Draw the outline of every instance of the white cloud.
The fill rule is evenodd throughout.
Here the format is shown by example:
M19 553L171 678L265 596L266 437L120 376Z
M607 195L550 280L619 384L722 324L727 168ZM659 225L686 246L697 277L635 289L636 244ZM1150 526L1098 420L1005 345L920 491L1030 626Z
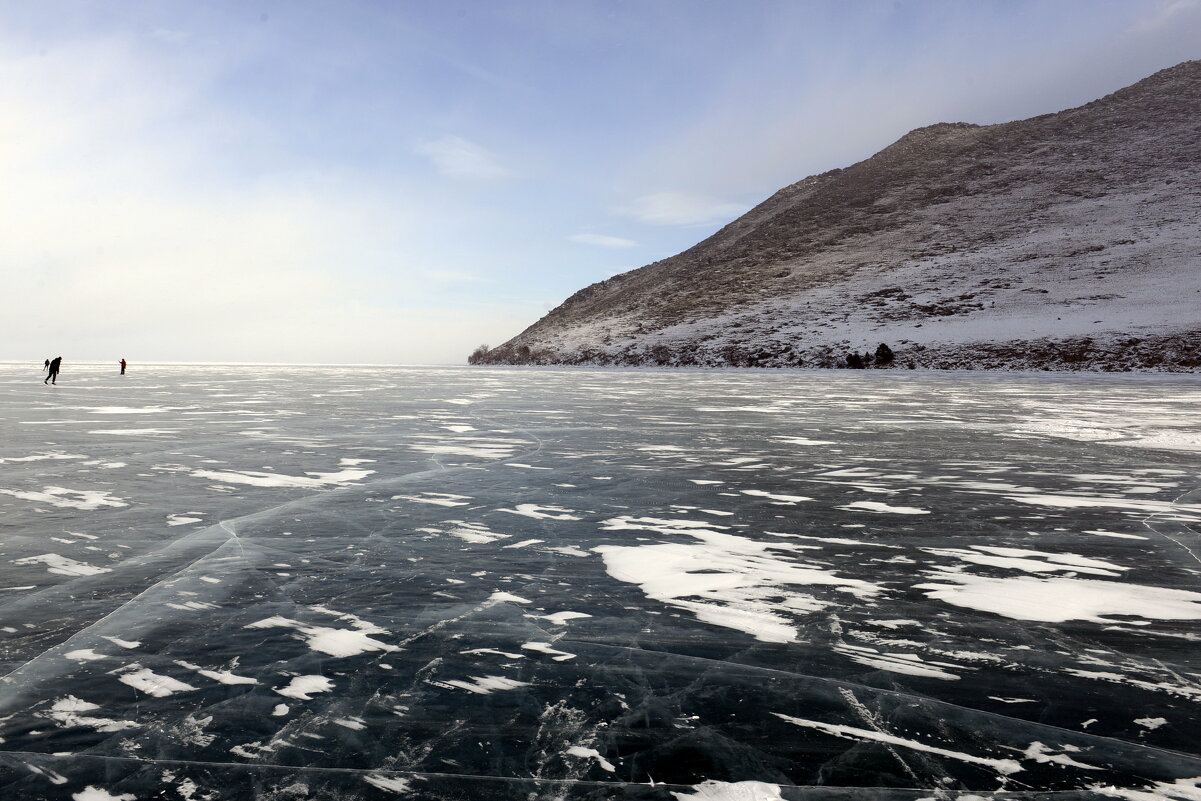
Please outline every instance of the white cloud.
M481 338L501 341L503 333L521 329L536 312L492 306L465 309L444 300L449 292L486 283L426 241L443 235L444 215L427 193L389 177L365 176L336 165L309 170L295 163L257 173L227 167L225 153L231 135L252 131L257 148L274 141L272 129L206 101L212 74L207 66L173 61L174 71L148 68L152 62L130 42L98 39L59 45L51 59L20 51L0 39L0 106L10 111L0 123L0 212L6 231L0 242L0 336L5 358L40 358L59 352L70 362L93 359L366 362L462 361Z
M567 237L568 240L575 243L609 248L626 248L633 247L637 245L635 241L623 238L597 234L590 234L585 233L572 235Z
M1162 29L1182 16L1201 10L1201 0L1174 0L1160 6L1153 12L1133 26L1131 30L1137 33L1149 33Z
M1081 105L1185 59L1197 58L1201 31L1201 0L1147 0L1139 3L1106 4L1094 14L1080 15L1087 2L1026 4L1020 14L983 12L974 4L902 4L892 11L880 3L840 3L836 14L826 14L805 3L782 4L776 11L783 16L754 48L727 62L723 80L713 81L706 102L680 114L661 138L648 138L646 148L616 177L631 198L662 187L727 199L763 198L802 178L864 160L913 129L939 122L1000 123ZM921 36L897 37L897 22L910 17L924 20ZM804 24L809 15L839 29ZM888 47L865 47L871 41L887 42Z
M731 220L746 212L750 208L746 205L724 202L707 196L682 192L661 192L640 196L630 203L616 209L616 213L653 225L694 225L723 220Z
M491 280L461 270L445 269L430 269L422 271L421 275L425 280L434 285L456 285L478 283L491 283Z
M491 153L479 145L462 137L454 135L447 135L417 144L416 152L429 158L439 173L448 177L466 179L496 179L509 176L511 171L499 163Z

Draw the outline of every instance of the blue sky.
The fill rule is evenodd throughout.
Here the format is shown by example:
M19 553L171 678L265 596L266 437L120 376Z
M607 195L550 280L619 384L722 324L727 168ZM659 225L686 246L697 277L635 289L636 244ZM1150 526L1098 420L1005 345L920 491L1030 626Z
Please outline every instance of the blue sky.
M670 256L693 244L790 182L865 158L915 127L942 121L999 122L1076 106L1201 53L1201 0L900 2L420 2L21 2L2 0L0 18L0 273L6 290L0 309L0 358L137 361L461 362L477 343L500 344L588 283Z

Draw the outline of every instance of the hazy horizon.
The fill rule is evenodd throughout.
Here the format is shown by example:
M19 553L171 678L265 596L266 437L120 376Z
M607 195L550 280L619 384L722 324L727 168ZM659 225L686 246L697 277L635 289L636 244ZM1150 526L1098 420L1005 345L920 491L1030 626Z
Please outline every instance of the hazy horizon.
M1201 53L1201 0L1127 2L701 3L491 3L457 9L430 4L288 3L173 5L136 1L115 6L55 0L37 4L0 3L0 95L7 110L0 147L7 232L0 242L5 291L0 358L25 363L52 352L71 362L311 364L461 364L475 346L506 341L585 285L675 254L699 241L790 182L867 158L915 127L957 121L991 124L1078 106Z

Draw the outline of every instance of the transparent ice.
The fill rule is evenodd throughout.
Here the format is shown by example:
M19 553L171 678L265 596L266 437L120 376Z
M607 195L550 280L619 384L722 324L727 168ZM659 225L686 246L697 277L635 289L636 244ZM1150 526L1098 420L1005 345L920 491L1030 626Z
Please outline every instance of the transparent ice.
M700 799L951 798L1003 792L1025 798L1201 798L1201 697L1197 621L1201 619L1201 396L1193 378L1164 376L944 375L897 371L820 373L160 366L117 371L68 363L54 388L25 366L0 365L0 799Z

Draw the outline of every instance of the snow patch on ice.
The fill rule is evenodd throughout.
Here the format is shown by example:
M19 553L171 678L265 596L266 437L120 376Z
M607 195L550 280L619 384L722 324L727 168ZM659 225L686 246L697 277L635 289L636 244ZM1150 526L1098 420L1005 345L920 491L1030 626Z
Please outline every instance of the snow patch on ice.
M119 681L149 695L156 697L167 697L178 692L195 691L197 688L168 676L158 674L135 663L120 669L124 671L117 677Z
M410 788L410 780L399 777L390 777L377 774L369 774L364 777L364 781L370 785L378 789L397 794L402 794L407 792Z
M308 624L280 616L275 616L248 624L245 628L288 628L299 632L312 650L340 658L349 657L368 652L385 651L397 651L397 647L372 638L369 634L387 632L369 624L364 627L352 629L342 629Z
M617 580L637 584L648 597L688 611L705 622L741 631L766 642L794 642L799 634L790 617L823 609L829 604L809 595L789 590L788 586L827 586L865 596L875 595L881 588L867 581L841 577L817 566L789 561L777 551L792 551L797 547L786 543L761 542L716 531L696 521L622 517L604 521L604 530L645 530L682 535L697 539L700 543L663 543L633 546L598 546L592 549L602 555L608 573Z
M1033 742L1023 753L1024 758L1040 763L1050 763L1079 768L1086 770L1100 770L1100 767L1079 762L1067 754L1080 751L1078 747L1069 745L1061 746L1059 753L1040 742Z
M894 506L880 502L866 501L857 501L836 508L849 511L866 511L878 513L909 515L918 515L931 514L928 510L915 507L901 506Z
M590 618L591 615L584 613L569 611L563 611L539 617L548 620L557 625L565 625L570 620L586 618Z
M754 497L760 497L768 499L778 505L795 505L796 503L816 500L812 497L781 494L776 494L761 490L741 490L742 494Z
M1171 783L1156 781L1147 788L1120 788L1110 785L1093 785L1087 788L1103 795L1121 798L1127 801L1201 801L1201 776L1192 778L1178 779Z
M780 713L770 713L781 719L798 726L817 730L842 739L876 742L940 756L991 768L1004 775L1008 775L1022 770L1020 763L1015 760L983 757L930 745L922 742L903 738L878 731L799 718Z
M526 655L507 652L489 648L477 648L459 652L466 655L487 654L501 656L510 659L524 659Z
M1028 433L1086 442L1099 441L1107 441L1123 439L1126 435L1122 432L1103 427L1084 425L1066 421L1042 420L1024 423L1014 429L1018 433Z
M527 547L536 544L544 542L542 539L529 539L501 547L508 549L515 549Z
M40 716L53 720L60 726L65 728L76 727L87 727L103 733L110 733L140 727L139 723L126 720L116 720L92 716L85 714L100 709L100 706L69 695L54 702L49 710L37 713Z
M1106 508L1125 509L1143 513L1178 514L1187 514L1192 519L1201 519L1201 505L1193 504L1177 504L1165 501L1140 500L1099 496L1087 496L1032 493L1005 497L1008 499L1026 504L1062 508Z
M1082 533L1098 536L1115 538L1141 540L1147 540L1148 538L1143 536L1125 533L1121 533L1104 530L1086 530Z
M1201 701L1201 689L1193 686L1148 681L1109 671L1091 671L1074 668L1063 668L1062 673L1088 679L1126 685L1153 692L1161 692Z
M726 782L715 780L707 780L693 787L692 792L688 794L672 791L671 795L678 801L784 801L781 792L781 786L757 781Z
M1142 435L1136 438L1113 443L1126 447L1166 450L1188 451L1192 452L1201 451L1201 433L1178 431L1161 431L1150 434Z
M597 749L580 746L570 746L564 753L576 757L596 760L602 769L609 772L615 772L616 768L613 764L603 757Z
M24 500L47 503L60 508L70 508L88 511L106 507L124 507L130 505L122 499L114 496L109 491L89 490L77 490L54 486L47 486L40 492L0 488L0 492Z
M469 496L446 493L422 492L416 495L393 495L392 500L407 500L413 502L448 507L452 507L469 505Z
M1129 569L1106 561L1070 554L1058 554L1026 549L973 545L971 550L939 548L923 548L925 552L935 555L955 558L965 562L1022 571L1030 573L1063 572L1067 571L1114 577Z
M580 549L574 546L555 546L545 548L540 550L553 552L575 557L587 557L591 555L587 552Z
M558 662L567 661L576 657L577 655L562 651L553 648L549 642L525 642L521 647L524 649L546 654L552 657L553 660Z
M273 688L274 692L283 696L305 701L311 700L312 694L332 691L334 685L333 681L323 676L317 675L294 676L288 685L282 688Z
M889 672L904 674L926 678L935 678L945 680L959 680L959 676L945 669L959 666L938 662L925 662L918 655L903 653L882 653L873 648L842 643L832 646L832 650L845 656L857 663Z
M937 572L930 575L936 582L915 585L929 597L957 606L988 612L1015 619L1050 622L1065 622L1069 620L1084 620L1102 623L1118 622L1105 617L1110 614L1162 620L1201 620L1201 593L1184 590L1126 583L1062 577L1040 578L1029 576L997 578L950 572Z
M170 608L182 611L208 611L220 608L218 604L207 602L192 600L186 600L182 603L174 602L168 602L164 605Z
M524 604L530 604L530 600L516 595L501 591L494 591L489 597L489 601L496 602L508 602Z
M97 787L93 785L88 785L85 789L72 794L73 801L136 801L136 796L130 793L113 794L102 788Z
M173 407L151 406L136 407L120 406L105 406L99 407L77 406L72 408L85 411L94 414L108 415L117 414L157 414L172 411L182 410L189 407Z
M790 436L776 436L772 439L791 444L810 446L830 445L837 444L833 441L819 440L802 437Z
M27 763L22 763L32 772L45 778L55 785L62 785L69 781L66 777L54 771L25 762Z
M431 439L436 441L431 443L416 443L409 446L412 450L433 455L454 455L497 460L510 458L531 443L527 441L509 438L485 437L476 437L457 439L445 439L441 437L423 437L414 439Z
M136 649L142 644L138 641L128 641L112 636L103 636L102 638L120 647L127 649Z
M0 458L0 464L8 463L41 461L52 460L72 460L87 459L87 455L71 454L67 454L55 452L41 453L18 457L12 457Z
M228 670L222 670L218 671L203 668L185 661L178 660L174 663L189 670L192 670L205 677L226 685L258 684L258 680L254 678L237 675Z
M511 537L509 535L492 531L485 524L458 520L449 520L445 523L451 526L442 532L472 544L483 544L493 542Z
M516 505L514 509L498 509L498 511L529 517L535 519L570 520L580 520L581 518L573 514L571 510L556 506L542 506L530 503Z
M65 653L63 657L76 661L90 661L101 660L111 658L107 655L98 653L91 649L79 649Z
M496 691L510 690L529 685L529 683L494 675L481 676L470 676L470 681L450 680L444 682L445 684L479 694L489 694Z
M61 575L79 577L111 572L111 569L92 565L52 553L12 560L11 564L46 564L48 572Z
M221 471L200 469L189 471L192 476L228 483L264 487L304 488L313 489L334 485L344 485L359 481L376 472L371 470L359 468L346 468L336 472L325 472L305 471L306 476L294 476L285 474L256 471Z

